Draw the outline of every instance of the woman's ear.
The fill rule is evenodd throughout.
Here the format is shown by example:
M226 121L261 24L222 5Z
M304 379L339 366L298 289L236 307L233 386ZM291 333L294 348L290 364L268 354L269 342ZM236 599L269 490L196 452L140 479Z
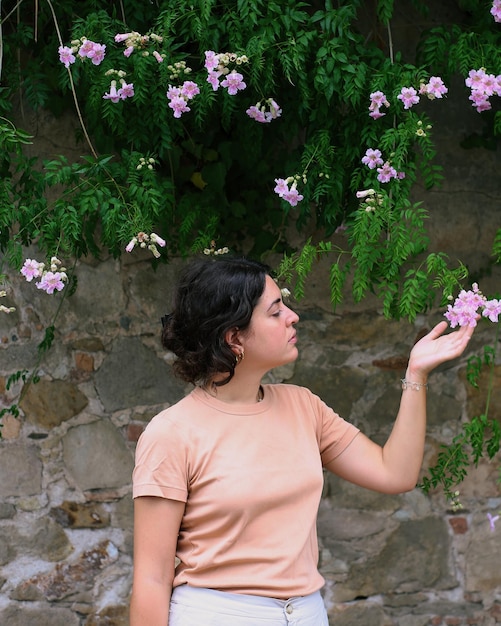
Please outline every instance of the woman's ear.
M236 356L242 352L241 332L238 327L234 327L227 331L225 335L225 340L235 354Z

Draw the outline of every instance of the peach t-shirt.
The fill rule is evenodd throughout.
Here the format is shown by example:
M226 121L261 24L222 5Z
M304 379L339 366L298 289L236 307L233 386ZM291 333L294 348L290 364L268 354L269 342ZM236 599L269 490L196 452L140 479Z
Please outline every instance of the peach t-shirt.
M197 388L175 405L163 411L153 418L139 439L133 478L133 496L156 496L186 502L178 539L177 556L180 561L175 573L174 586L185 584L231 592L283 598L309 594L321 588L325 582L317 570L318 554L316 518L323 485L322 465L329 463L347 447L359 431L354 426L345 421L304 387L281 385L264 385L264 397L261 402L249 405L226 404Z

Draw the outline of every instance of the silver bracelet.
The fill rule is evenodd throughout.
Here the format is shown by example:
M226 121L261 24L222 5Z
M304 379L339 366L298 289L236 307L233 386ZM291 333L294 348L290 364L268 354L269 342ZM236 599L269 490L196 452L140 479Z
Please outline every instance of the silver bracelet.
M406 378L402 379L401 378L402 390L411 389L415 391L419 391L422 387L423 388L427 391L428 385L427 383L421 383L407 380Z

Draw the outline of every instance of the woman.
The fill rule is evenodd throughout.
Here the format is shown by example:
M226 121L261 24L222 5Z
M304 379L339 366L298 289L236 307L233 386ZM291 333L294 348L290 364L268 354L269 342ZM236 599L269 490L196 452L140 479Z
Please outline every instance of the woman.
M308 390L294 385L261 385L262 376L272 368L294 361L298 356L296 328L299 316L283 303L281 292L264 265L249 260L221 257L195 261L187 267L178 286L173 312L163 320L162 344L176 355L175 372L196 387L187 397L153 418L138 442L133 482L135 503L134 577L131 607L131 626L291 626L328 626L328 620L319 591L324 581L317 569L318 552L315 521L322 489L322 467L362 487L392 494L414 489L421 466L425 436L427 376L438 364L461 355L474 330L468 327L443 336L447 323L441 322L411 349L398 415L387 443L381 448L340 417Z

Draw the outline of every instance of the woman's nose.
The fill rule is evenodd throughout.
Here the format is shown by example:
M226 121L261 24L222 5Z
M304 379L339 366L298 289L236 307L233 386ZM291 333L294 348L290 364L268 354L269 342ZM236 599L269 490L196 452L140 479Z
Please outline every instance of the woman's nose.
M295 324L299 321L299 317L297 313L294 311L290 309L289 308L290 313L290 317L289 322L291 325Z

